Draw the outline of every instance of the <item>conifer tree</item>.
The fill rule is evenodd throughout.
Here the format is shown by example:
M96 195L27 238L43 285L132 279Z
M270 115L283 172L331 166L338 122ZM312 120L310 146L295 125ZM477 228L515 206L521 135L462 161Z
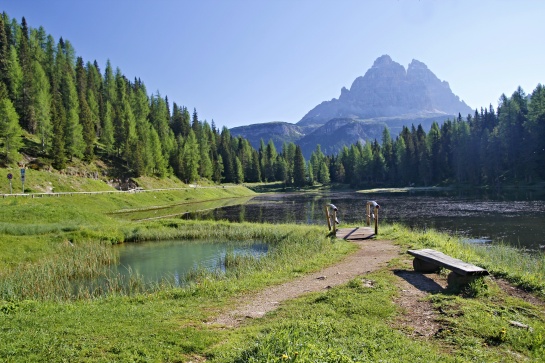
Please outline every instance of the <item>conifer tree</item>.
M190 182L197 181L199 176L198 172L199 170L199 148L196 137L192 129L184 142L181 161L182 167L182 177L186 182Z
M284 158L282 157L278 157L275 166L275 178L277 181L281 181L285 183L287 183L288 177L288 169L287 164Z
M52 134L51 113L51 102L52 102L49 82L45 73L39 62L35 61L33 63L33 74L36 94L34 100L34 108L36 111L36 133L39 137L42 149L42 152L46 152L49 148Z
M150 112L149 117L151 123L156 130L161 141L163 154L167 159L171 156L174 150L175 138L174 134L169 124L170 122L170 117L167 105L165 101L158 92L157 94L151 96L150 105Z
M531 94L530 101L528 105L528 120L526 124L527 132L529 135L529 144L532 145L531 156L529 160L527 161L530 169L535 171L536 174L542 178L545 178L545 168L542 167L545 165L545 87L539 83L538 85Z
M171 128L174 133L175 136L177 137L182 134L182 114L181 110L176 103L175 101L173 104L173 108L171 120L170 124Z
M3 17L4 16L0 16L0 83L4 84L4 85L8 90L10 85L9 82L8 72L9 68L9 54L10 46L7 39Z
M3 152L5 160L9 163L17 160L19 156L18 151L23 146L22 139L23 131L19 124L18 116L14 106L10 100L6 98L0 99L0 150Z
M306 185L306 181L305 177L306 173L305 162L301 149L298 144L295 149L294 168L294 173L293 177L294 181L294 186L298 187L302 187Z
M428 149L430 152L430 163L429 165L430 169L431 181L435 183L442 181L444 177L442 173L441 166L441 134L439 126L437 122L433 122L430 130L427 136L427 141Z
M234 169L235 167L235 178L234 182L238 184L240 184L244 182L244 176L243 167L241 162L239 158L235 156Z
M54 81L55 65L56 43L52 35L48 35L46 39L46 43L44 53L44 61L42 65L47 77L52 87Z
M163 177L167 175L167 161L164 157L162 153L161 146L161 142L157 133L155 129L150 125L149 135L151 156L151 160L153 161L152 166L152 170L153 174L159 177Z
M214 182L219 183L222 181L222 177L224 172L223 160L221 154L218 154L217 158L214 162L213 167L213 174L212 178Z
M87 91L86 98L91 114L91 118L95 134L95 142L100 136L102 131L101 116L102 115L101 110L104 106L101 93L102 83L102 79L96 60L92 65L89 61L86 65L87 81Z
M318 173L322 162L325 158L324 154L322 153L320 144L317 144L316 147L315 151L312 152L310 160L310 164L312 167L312 176L313 180L317 180L319 181Z
M234 163L233 156L231 148L231 136L229 130L224 126L221 133L221 137L219 147L219 154L221 155L223 167L223 181L229 183L235 181L235 169Z
M8 91L10 99L15 106L20 103L22 99L23 81L23 71L19 63L17 52L15 46L11 45L9 49L8 74Z
M198 142L199 146L199 175L203 178L207 179L211 179L213 172L213 168L212 161L210 155L210 145L209 141L212 130L206 121L202 124L201 134L201 138Z
M274 167L276 160L277 156L277 152L273 141L270 138L265 149L264 167L266 180L271 181L275 181L275 171Z
M83 139L85 143L85 147L84 154L87 161L93 160L94 154L94 145L96 137L95 126L92 116L91 110L87 102L87 76L82 57L78 57L76 63L76 88L78 96L79 106L79 121L82 125Z
M101 126L101 130L102 130L100 139L108 155L114 155L114 129L113 125L114 111L110 102L111 101L106 101L104 106L104 110L102 118Z
M318 181L323 184L329 184L331 181L330 176L329 169L326 163L325 158L321 163L319 167L318 176Z
M29 30L25 19L23 16L21 26L21 35L19 39L18 48L19 63L23 72L21 96L18 105L18 110L20 117L20 121L24 129L28 130L29 132L34 133L36 129L35 111L33 106L34 102L34 91L32 65L32 61L29 40Z
M309 185L314 185L316 179L314 179L314 173L315 175L313 168L312 163L309 161L306 168L306 176Z
M191 128L190 117L191 119L188 109L184 106L181 111L182 118L181 121L181 129L180 129L182 137L187 137Z
M201 137L201 125L199 121L197 112L195 108L194 108L191 127L195 134L195 136L197 139L198 141Z

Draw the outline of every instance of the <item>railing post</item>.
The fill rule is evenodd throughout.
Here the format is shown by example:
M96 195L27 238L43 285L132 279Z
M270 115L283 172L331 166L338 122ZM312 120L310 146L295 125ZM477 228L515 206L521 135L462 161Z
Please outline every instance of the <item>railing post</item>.
M333 232L336 233L337 216L337 212L338 210L336 206L332 204L329 204L325 206L326 217L328 225L328 229L331 231L333 228ZM332 208L331 212L330 213L329 208Z
M331 222L333 226L333 231L336 235L336 229L337 213L337 208L333 208L332 220Z
M378 235L378 218L379 218L378 214L379 208L378 203L375 207L375 235Z
M325 205L325 208L326 218L328 226L328 230L332 231L331 230L331 225L329 212L328 205Z
M371 206L373 206L373 215L374 223L375 235L379 234L378 233L378 213L380 206L374 201L368 201L366 206L367 220L367 226L370 226L371 210Z

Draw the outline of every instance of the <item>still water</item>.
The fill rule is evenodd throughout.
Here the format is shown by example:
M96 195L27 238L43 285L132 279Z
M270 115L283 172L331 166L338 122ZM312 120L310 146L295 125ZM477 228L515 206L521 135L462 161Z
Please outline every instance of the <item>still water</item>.
M188 214L183 218L278 223L323 224L325 228L324 204L332 203L338 207L341 224L346 223L364 223L366 201L375 200L380 205L379 222L399 222L411 227L424 228L433 228L462 236L472 242L481 243L494 243L501 242L526 249L537 250L545 248L545 195L532 192L525 192L505 194L490 194L446 191L434 192L374 193L369 194L350 192L307 194L274 194L257 196L247 203L208 211Z
M135 243L127 243L119 245L120 263L114 267L118 273L126 277L133 273L142 276L146 283L160 282L164 279L178 285L183 284L184 275L193 270L202 269L212 271L225 270L225 257L227 253L238 255L250 255L258 258L268 252L268 245L257 241L238 242L214 240L183 241L177 240Z

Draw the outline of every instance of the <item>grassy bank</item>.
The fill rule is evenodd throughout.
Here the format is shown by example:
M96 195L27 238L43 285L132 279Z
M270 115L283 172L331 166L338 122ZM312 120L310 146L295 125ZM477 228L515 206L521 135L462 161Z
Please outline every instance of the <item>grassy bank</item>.
M432 230L422 231L410 229L398 224L382 227L380 236L398 241L407 249L430 248L439 250L449 255L485 268L496 277L503 277L516 285L545 297L545 253L528 253L506 245L497 244L491 245L482 245L464 242L459 238Z
M77 299L58 299L45 296L1 300L0 361L134 361L167 362L183 361L238 362L362 362L453 361L510 362L539 361L545 353L545 306L532 304L504 293L493 279L462 293L445 291L431 295L419 303L432 305L430 314L440 326L429 338L418 338L398 322L404 311L394 302L400 293L398 271L412 271L408 257L402 254L382 270L351 281L347 284L292 300L260 319L248 319L239 329L207 324L220 312L230 310L235 300L253 291L288 280L335 262L355 248L352 243L327 239L323 227L295 225L232 224L225 222L193 222L173 219L141 223L127 239L144 240L158 237L186 239L216 237L245 240L258 239L275 246L273 253L259 260L251 259L232 260L226 272L195 270L191 284L183 289L165 283L143 291L136 282L130 290L113 290L104 295L84 296ZM430 231L425 232L411 231L399 226L384 226L383 234L394 239L403 248L433 247L447 252L450 245L455 255L456 239ZM462 252L466 259L476 262L479 255ZM516 321L527 328L515 326Z
M16 266L22 262L32 262L55 252L57 246L68 241L74 243L88 241L119 243L124 241L141 223L127 223L127 211L138 212L146 217L159 216L169 209L177 209L172 214L209 208L235 200L252 196L253 192L241 186L194 188L150 192L98 194L88 195L78 194L55 196L45 196L37 198L12 196L0 199L0 270ZM205 202L209 203L204 206L190 203Z
M0 207L0 361L15 362L112 361L169 362L349 362L466 361L497 362L540 361L545 354L545 306L505 294L494 278L489 278L461 292L447 291L432 294L419 303L431 305L430 316L440 327L428 337L418 337L399 322L405 311L394 302L400 295L398 271L413 271L408 256L403 254L379 271L351 281L345 285L306 295L283 304L279 309L259 319L248 319L238 329L207 324L222 312L231 310L237 300L266 287L287 281L335 262L356 248L352 243L328 239L325 227L313 226L189 221L178 218L138 221L128 217L128 211L147 216L187 202L251 195L247 189L241 188L202 188L161 192L2 199ZM108 287L73 290L73 282L102 274L104 267L117 259L111 243L177 238L196 239L260 240L274 247L268 255L259 259L228 256L226 272L194 269L186 287L180 289L167 281L146 287L136 275L125 286L114 276L108 276ZM381 226L381 238L392 239L404 251L410 248L435 248L455 257L486 267L496 277L504 277L538 295L545 295L544 256L528 255L503 246L491 248L461 243L457 238L432 231L416 231L397 225Z

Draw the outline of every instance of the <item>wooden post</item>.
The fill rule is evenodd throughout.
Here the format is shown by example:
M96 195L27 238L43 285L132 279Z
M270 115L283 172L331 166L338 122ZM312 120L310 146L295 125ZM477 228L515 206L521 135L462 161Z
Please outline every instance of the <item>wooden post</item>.
M378 203L375 207L375 235L378 235L378 212L379 210Z
M332 231L331 230L331 225L329 212L327 204L325 207L326 218L328 226L328 230Z
M368 201L366 206L367 220L367 226L370 226L371 208L372 205L373 207L373 213L375 228L375 235L378 234L378 211L380 207L375 201Z
M336 213L337 215L337 209L335 208L333 209L332 220L331 222L333 226L333 231L336 235L336 224L337 218Z

